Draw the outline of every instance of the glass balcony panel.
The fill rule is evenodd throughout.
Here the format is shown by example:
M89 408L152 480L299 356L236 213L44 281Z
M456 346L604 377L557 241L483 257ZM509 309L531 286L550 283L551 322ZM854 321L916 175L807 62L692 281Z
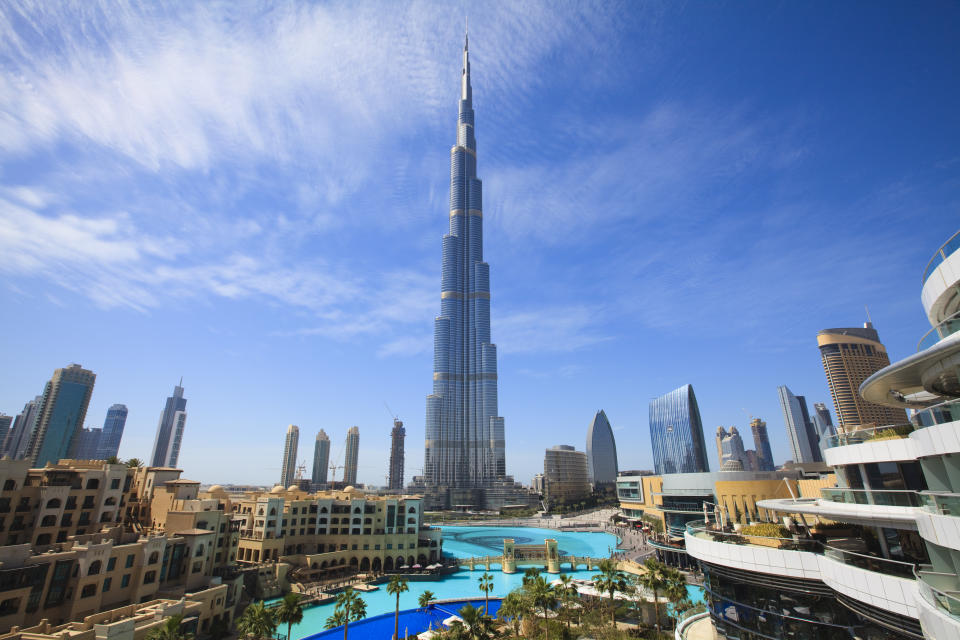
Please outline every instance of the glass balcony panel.
M836 434L827 438L825 448L830 448L858 444L863 442L906 438L917 428L911 423L899 424L865 428Z
M823 499L839 503L850 504L858 504L899 507L919 507L924 503L917 492L906 490L875 490L840 488L826 488L821 490L821 495Z

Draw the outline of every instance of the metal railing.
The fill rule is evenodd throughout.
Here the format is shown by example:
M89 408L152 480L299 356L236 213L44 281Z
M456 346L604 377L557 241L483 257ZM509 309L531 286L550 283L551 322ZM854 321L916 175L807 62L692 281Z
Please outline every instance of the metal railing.
M956 619L960 619L960 578L955 574L951 573L935 572L930 565L918 565L915 570L916 581L921 597L931 605Z
M730 544L775 547L785 551L803 551L821 555L841 563L876 573L909 579L914 579L917 569L915 564L852 551L829 545L816 540L797 536L790 538L760 536L739 532L727 532L709 528L702 523L688 523L687 530L690 535L712 541Z
M926 510L943 515L947 515L960 516L960 494L947 492L928 492L920 494L922 505Z
M923 273L921 285L925 284L931 273L950 255L960 248L960 231L958 231L941 246L935 253L929 262Z
M953 399L916 411L910 419L918 429L926 427L955 421L960 419L960 400Z
M838 488L821 488L821 498L837 503L900 507L920 507L923 503L919 493L911 490L881 490Z
M918 341L917 352L921 352L929 348L945 338L960 330L960 310L952 314L933 327Z
M902 423L898 424L861 428L836 434L828 437L825 442L825 448L830 448L858 444L869 441L906 438L917 427L912 423Z

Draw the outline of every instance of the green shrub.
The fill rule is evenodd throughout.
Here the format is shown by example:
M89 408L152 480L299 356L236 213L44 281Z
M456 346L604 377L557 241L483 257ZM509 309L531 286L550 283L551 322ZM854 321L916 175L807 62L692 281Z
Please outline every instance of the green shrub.
M781 525L773 523L757 523L759 524L750 525L742 527L739 533L742 535L751 535L760 537L781 538L788 538L792 535L789 530Z

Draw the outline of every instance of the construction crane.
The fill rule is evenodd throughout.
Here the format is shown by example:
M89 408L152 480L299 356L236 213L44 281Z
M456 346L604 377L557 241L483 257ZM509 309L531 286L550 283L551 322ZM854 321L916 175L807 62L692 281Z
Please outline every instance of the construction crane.
M299 483L303 479L306 469L306 461L305 459L297 466L295 474L295 480Z
M336 483L336 473L338 469L343 469L346 467L343 465L330 464L331 473L331 481Z

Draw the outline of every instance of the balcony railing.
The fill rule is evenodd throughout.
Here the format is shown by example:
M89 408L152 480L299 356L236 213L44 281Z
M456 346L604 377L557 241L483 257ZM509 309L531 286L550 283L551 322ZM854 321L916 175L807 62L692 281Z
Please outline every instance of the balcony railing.
M738 532L722 531L699 522L687 524L687 531L690 535L704 539L728 544L758 546L778 548L785 551L803 551L821 555L844 564L877 573L909 579L914 579L917 569L915 564L852 551L829 545L816 540L799 536L787 538L760 536Z
M916 491L906 490L877 490L842 488L822 488L821 493L822 499L838 503L851 504L899 507L921 507L923 502L920 496Z
M894 439L902 439L908 437L911 432L915 430L915 425L911 423L900 424L863 428L836 434L828 437L825 442L825 448L830 448L858 444L865 442Z
M960 231L958 231L937 250L929 262L922 276L922 286L926 282L932 272L949 256L960 248Z
M960 494L956 493L940 492L925 492L920 495L922 506L927 510L942 515L947 515L960 516Z
M943 339L960 330L960 310L952 314L930 329L919 341L917 347L917 353L921 352L931 347Z
M955 619L960 620L960 578L955 574L932 571L931 565L918 565L915 571L918 588L921 595L929 604Z

